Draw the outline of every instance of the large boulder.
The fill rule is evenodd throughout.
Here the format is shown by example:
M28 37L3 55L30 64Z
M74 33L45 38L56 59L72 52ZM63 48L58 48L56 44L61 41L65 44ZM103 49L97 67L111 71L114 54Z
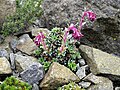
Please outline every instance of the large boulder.
M40 84L40 87L44 90L53 90L57 88L58 86L63 85L70 82L70 81L79 82L80 80L72 71L63 65L58 64L60 63L54 62L53 62L49 69L44 78Z
M75 23L79 21L81 17L83 11L85 11L85 7L87 10L91 10L97 14L97 18L93 26L95 28L91 29L91 24L87 23L89 24L88 27L89 29L82 30L83 35L84 33L84 38L81 39L81 42L90 46L92 46L96 48L100 49L109 53L112 53L116 55L120 56L120 35L120 24L119 26L120 20L120 0L98 0L77 0L44 0L42 6L44 13L45 20L44 21L46 22L46 26L49 28L56 27L54 26L59 26L63 27L67 26L66 24L67 22L67 24L71 22Z
M39 63L34 63L27 68L27 69L20 73L21 77L23 80L24 81L28 82L30 84L38 83L44 76L44 71L43 66ZM36 90L36 89L35 88L35 90Z
M16 48L22 52L27 54L30 55L34 53L34 51L38 49L38 48L28 34L24 34L21 36L20 37L18 41L18 45L17 43Z
M16 1L14 0L0 0L0 28L6 16L11 15L14 13L15 13L16 7Z
M29 56L26 56L15 54L15 61L16 69L20 72L24 71L25 70L31 65L32 65L37 62L37 59L33 57Z
M84 78L84 81L89 81L95 85L91 85L87 90L113 90L113 85L112 81L107 78L99 76L96 76L91 73L92 74L90 74Z
M120 76L120 67L119 69L120 65L120 58L111 54L109 54L98 49L93 48L85 45L82 45L80 46L81 54L85 59L87 63L90 67L91 72L95 74L109 74L113 75Z

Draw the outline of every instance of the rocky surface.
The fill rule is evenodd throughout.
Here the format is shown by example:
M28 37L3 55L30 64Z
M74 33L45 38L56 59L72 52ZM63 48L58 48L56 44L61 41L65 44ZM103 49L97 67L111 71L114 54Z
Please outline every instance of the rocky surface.
M4 41L4 42L0 44L0 50L6 50L9 56L10 52L12 52L11 48L10 47L10 43L12 40L18 38L15 36L7 36Z
M96 13L98 18L105 17L112 17L116 15L120 15L119 14L120 5L119 7L120 1L118 0L109 0L111 1L103 0L98 0L100 1L94 0L80 0L82 1L78 0L61 0L63 1L59 0L44 0L42 7L44 11L44 15L45 19L49 26L50 25L54 26L59 25L59 26L63 23L67 21L69 22L70 21L74 21L74 22L78 21L80 17L82 14L82 13L85 9L86 8L88 10L92 10Z
M65 67L66 66L61 65L58 63L54 62L54 64L53 62L49 69L44 78L40 84L40 87L44 89L55 89L59 86L69 82L72 81L78 82L81 80L71 71L69 71L71 70Z
M111 81L107 78L102 77L98 76L96 76L91 73L92 74L90 74L84 78L85 81L89 81L95 84L95 85L90 86L87 90L113 90L113 85L112 81Z
M29 56L26 56L15 54L15 59L16 69L20 72L24 71L25 70L31 65L35 62L37 62L37 59L33 57Z
M92 73L97 74L109 74L113 75L120 76L120 67L119 69L120 65L120 58L111 54L109 54L100 50L87 46L83 45L81 45L80 48L81 52L83 52L82 55L86 60L87 63L90 67Z
M22 80L28 82L29 84L33 84L36 83L37 84L42 78L43 80L44 75L44 71L43 66L39 63L34 63L30 65L27 69L20 73Z
M0 57L0 74L11 74L12 72L9 61L4 57Z
M16 8L16 4L15 0L0 0L0 28L6 16L11 15L15 12Z
M91 82L87 82L83 81L79 83L80 86L84 88L89 88L91 84Z
M86 75L86 69L88 66L87 65L85 66L79 67L76 73L77 76L81 79L85 77Z
M10 53L10 56L11 68L12 69L14 70L15 68L15 57L14 53Z
M4 49L0 49L0 57L4 57L9 58L9 56L6 50Z
M85 9L88 10L92 10L97 16L97 18L93 25L93 28L91 28L91 26L89 22L87 21L89 27L86 29L86 25L85 28L84 26L85 30L82 30L82 32L84 35L84 36L81 40L81 42L87 45L92 46L96 48L100 49L109 53L111 53L120 56L120 35L120 24L119 26L120 20L120 0L98 0L100 1L94 0L73 0L75 1L71 0L44 0L42 7L44 11L44 20L46 23L46 27L51 28L55 27L56 26L64 27L68 25L66 24L72 22L74 23L79 22L80 19L82 14Z
M22 35L19 39L18 43L16 47L17 49L29 55L33 54L33 53L37 48L37 47L33 41L29 36L28 34L23 34L25 35Z
M120 20L120 0L84 0L44 0L42 6L44 13L44 15L33 23L35 27L28 29L28 31L15 33L16 37L14 36L9 36L4 38L1 34L0 37L0 81L4 78L9 77L4 74L9 74L18 77L22 78L22 80L32 84L33 87L32 90L38 90L43 89L43 90L47 89L47 90L59 88L57 87L61 85L67 84L71 81L75 81L80 87L84 87L88 90L114 90L112 89L119 90L120 88L120 58L113 55L115 55L120 56ZM84 35L84 37L80 39L81 44L84 44L88 46L81 45L80 48L81 54L83 59L80 59L77 63L77 68L76 72L73 73L71 70L66 67L55 62L53 63L47 72L44 78L44 73L43 66L39 63L38 63L36 58L33 57L33 53L37 48L33 41L33 39L41 30L47 36L49 33L48 29L58 26L63 27L67 26L67 24L74 23L76 24L79 21L83 11L85 11L85 7L87 11L88 10L92 10L97 16L97 18L95 22L94 22L92 27L91 24L93 24L87 21L88 25L83 26L83 28L81 31ZM4 20L7 15L14 14L15 10L15 0L0 0L0 30L2 24ZM89 75L90 71L88 70L89 66L92 73L90 74ZM39 28L41 27L48 27L46 28ZM98 75L93 75L96 74Z
M50 31L46 28L31 28L32 34L32 36L36 36L41 32L43 32L44 35L47 36L49 35Z

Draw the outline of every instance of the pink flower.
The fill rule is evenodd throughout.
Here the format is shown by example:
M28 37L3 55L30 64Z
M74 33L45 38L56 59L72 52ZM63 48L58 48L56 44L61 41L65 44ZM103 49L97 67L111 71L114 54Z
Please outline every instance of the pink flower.
M39 36L36 36L34 41L37 46L40 46L40 42L43 46L45 50L46 49L46 45L44 41L45 36L44 35L41 31L38 35Z
M87 15L89 19L89 20L94 21L95 21L96 17L95 13L94 13L90 11L86 11L88 12L84 12L86 15L87 13Z
M70 31L72 31L72 35L74 39L79 40L80 40L80 38L84 35L80 33L82 32L78 32L80 31L73 25L75 24L71 24L68 29Z
M68 28L65 28L65 34L64 35L62 44L60 48L60 50L61 54L63 50L64 52L66 41L67 41L67 37L70 31L72 31L72 37L77 40L81 40L79 39L84 35L80 33L82 32L77 31L79 30L73 25L75 24L71 24Z
M83 20L84 22L84 17L87 16L89 20L93 22L93 20L94 22L96 18L96 14L91 11L85 11L82 16L82 17L80 21L80 29L81 31Z

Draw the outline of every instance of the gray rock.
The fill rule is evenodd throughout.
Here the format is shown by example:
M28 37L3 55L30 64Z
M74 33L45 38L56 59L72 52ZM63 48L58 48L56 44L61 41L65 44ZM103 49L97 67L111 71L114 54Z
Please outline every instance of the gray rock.
M23 52L29 55L33 54L34 51L38 48L33 41L29 36L28 34L25 34L21 36L19 40L16 48L22 52Z
M79 68L78 69L76 73L77 76L81 79L85 77L86 75L86 68L89 66L87 65L85 66L83 66Z
M120 58L116 56L114 56L105 52L102 51L88 46L82 45L81 44L80 49L82 53L81 54L85 59L87 63L90 67L91 72L94 74L109 74L113 75L120 76L120 67L119 69L120 65Z
M97 76L96 76L91 73L92 74L90 74L84 78L85 81L89 81L95 84L95 85L90 86L87 90L113 90L113 85L112 80L111 82L108 78Z
M16 5L15 0L0 0L0 28L6 16L11 15L16 11Z
M43 66L39 63L34 63L30 66L28 67L30 68L28 68L22 72L21 71L20 75L23 81L25 81L29 83L30 84L36 83L40 81L42 78L43 80L44 75L44 71Z
M8 36L6 37L5 38L5 39L3 43L1 44L0 45L0 49L5 49L6 50L9 55L12 51L10 47L10 44L9 44L13 39L17 39L16 38L15 36Z
M79 63L77 63L77 69L81 68L80 67Z
M33 57L29 56L24 56L15 54L15 61L16 69L20 72L24 71L25 70L31 65L35 62L37 62L37 59Z
M79 83L80 86L84 88L88 88L91 84L91 82L87 82L83 81Z
M18 78L20 74L17 70L14 70L12 74L14 74L12 75Z
M120 28L119 24L120 20L119 23L117 20L119 19L111 18L100 18L95 21L93 26L93 30L88 31L86 30L83 31L86 32L86 38L89 38L89 41L92 43L87 45L97 48L106 52L112 54L119 56L120 56L120 49L119 51L120 47L120 42L119 44L120 40ZM87 35L88 34L90 35Z
M78 61L80 65L80 66L84 66L86 64L84 59L82 59L78 60Z
M115 87L115 90L120 90L120 87Z
M41 83L40 82L40 87L44 90L44 89L47 90L52 89L53 90L57 88L59 87L57 86L63 85L70 82L71 81L78 82L81 80L71 71L69 70L71 69L69 69L63 65L58 64L60 63L54 62L53 62L45 76Z
M10 42L10 47L15 53L16 51L16 47L18 43L19 42L15 39L11 39L13 40Z
M4 49L0 49L0 57L4 57L9 58L9 56L8 52Z
M32 36L36 36L41 32L43 32L44 35L47 36L51 33L50 32L47 28L31 28L32 34Z
M38 85L34 83L32 89L33 90L39 90L39 86Z
M15 69L15 57L14 53L10 53L10 57L11 65L11 69Z
M11 70L9 61L4 57L0 57L0 74L11 74L12 72L12 70Z

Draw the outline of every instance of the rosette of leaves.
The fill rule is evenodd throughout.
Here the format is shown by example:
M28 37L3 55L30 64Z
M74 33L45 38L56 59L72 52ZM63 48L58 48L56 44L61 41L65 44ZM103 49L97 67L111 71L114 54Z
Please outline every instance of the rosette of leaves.
M84 89L79 86L74 82L71 82L68 84L58 88L57 90L86 90Z
M0 90L32 90L32 86L25 82L19 80L12 76L11 77L7 77L3 82L4 83L0 84Z
M71 36L69 36L67 41L66 44L66 48L61 54L59 50L59 49L61 46L63 38L64 32L64 30L60 28L53 28L51 31L51 32L48 37L45 38L45 42L47 46L48 50L49 51L46 51L44 50L42 45L40 45L38 50L36 50L35 55L39 58L39 62L43 65L44 69L47 71L52 62L59 62L59 63L64 65L69 68L73 71L76 71L77 65L76 66L77 60L81 58L80 53L77 49L73 39Z
M1 33L5 36L10 35L8 34L12 34L19 31L27 30L27 29L36 19L40 17L42 13L42 9L41 6L40 6L43 0L16 0L16 13L14 15L10 16L8 16L5 20L3 24L2 29L0 32Z

